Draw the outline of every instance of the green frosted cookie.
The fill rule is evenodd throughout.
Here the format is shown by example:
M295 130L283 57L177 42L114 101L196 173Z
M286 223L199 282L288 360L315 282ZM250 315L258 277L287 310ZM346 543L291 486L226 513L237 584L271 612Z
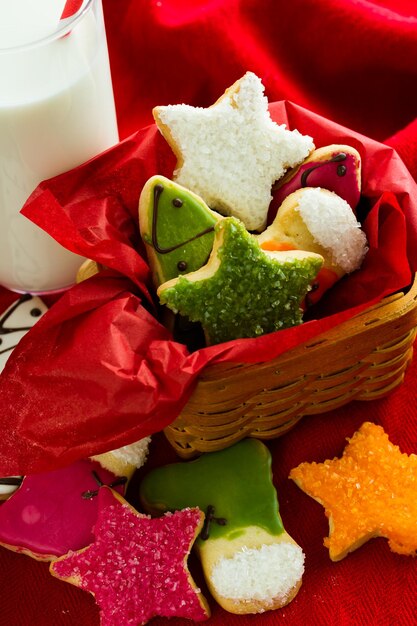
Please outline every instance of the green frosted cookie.
M221 216L211 210L200 197L181 186L162 176L154 176L147 181L142 191L139 203L139 219L141 235L147 249L148 259L156 287L162 283L182 274L195 271L207 262L214 240L214 226Z
M140 489L141 501L148 512L158 514L190 507L198 507L206 513L213 508L217 515L225 520L226 524L211 523L209 529L207 522L202 539L223 537L231 539L239 535L247 526L259 526L273 535L280 535L284 530L278 510L278 503L275 489L272 482L271 465L271 456L265 445L254 439L246 439L227 449L203 455L196 460L186 463L174 463L151 471L142 482Z
M246 439L224 450L205 454L195 461L171 464L151 471L141 483L140 497L145 510L156 515L189 507L199 507L205 514L205 523L195 545L201 562L208 586L212 594L223 608L234 613L258 613L281 607L291 601L299 589L304 568L304 556L301 549L285 530L280 516L276 491L273 484L270 452L264 444L254 439Z
M174 311L187 316L193 321L200 321L204 329L208 343L218 343L238 338L253 337L302 323L302 310L300 305L322 265L323 257L317 254L295 250L287 251L265 251L261 249L255 236L248 233L242 223L234 218L224 218L215 225L215 239L211 255L207 264L193 273L178 277L161 285L157 292L161 302Z

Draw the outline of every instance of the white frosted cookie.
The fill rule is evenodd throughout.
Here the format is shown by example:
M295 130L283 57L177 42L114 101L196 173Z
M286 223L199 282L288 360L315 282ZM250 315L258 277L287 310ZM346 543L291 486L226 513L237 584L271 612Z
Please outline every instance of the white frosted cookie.
M271 251L276 250L303 250L320 254L324 260L322 269L319 274L314 296L315 300L343 276L354 271L360 267L367 252L367 239L349 204L342 198L333 192L320 188L304 188L290 194L282 203L272 224L262 233L257 238L262 249Z
M198 549L208 586L212 595L225 610L237 614L260 613L281 608L292 601L301 587L305 557L302 549L285 531L277 538L258 527L253 526L244 530L239 537L232 539L215 539L198 544Z
M272 121L268 109L268 103L261 80L254 73L248 72L230 87L220 99L208 108L193 107L185 104L158 106L153 111L156 124L172 148L177 158L177 166L173 176L177 182L202 197L209 207L224 214L239 218L249 230L262 230L266 223L268 208L272 197L271 192L273 183L281 178L288 169L302 162L314 148L312 137L301 135L297 130L290 131L283 125L279 125Z

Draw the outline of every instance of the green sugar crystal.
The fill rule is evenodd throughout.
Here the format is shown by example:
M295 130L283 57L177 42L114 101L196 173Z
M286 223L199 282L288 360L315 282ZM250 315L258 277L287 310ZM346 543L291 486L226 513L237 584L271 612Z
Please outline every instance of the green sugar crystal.
M303 258L291 258L291 254L267 253L261 249L255 237L248 233L242 223L234 218L225 218L215 225L215 239L220 245L217 250L218 267L211 276L207 274L207 266L194 273L191 281L185 276L179 277L175 284L159 290L160 301L174 311L187 316L193 321L201 322L209 342L213 344L239 338L254 337L302 323L302 310L300 306L322 264L321 256L312 254Z

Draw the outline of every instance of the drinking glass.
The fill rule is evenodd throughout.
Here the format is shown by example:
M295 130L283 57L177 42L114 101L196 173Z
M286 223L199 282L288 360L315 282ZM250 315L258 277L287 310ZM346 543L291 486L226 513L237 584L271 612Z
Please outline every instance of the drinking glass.
M31 193L41 181L73 168L118 142L118 132L101 0L85 0L77 13L66 19L61 19L55 31L39 40L8 48L0 48L0 284L14 291L40 294L63 290L74 283L76 272L83 259L60 246L56 241L19 212Z

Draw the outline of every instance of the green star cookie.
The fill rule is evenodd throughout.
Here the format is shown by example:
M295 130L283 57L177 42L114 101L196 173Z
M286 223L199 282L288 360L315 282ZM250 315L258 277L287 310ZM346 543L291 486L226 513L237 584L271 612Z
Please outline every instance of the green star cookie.
M139 203L139 219L141 234L147 249L148 259L156 286L182 274L195 271L206 263L212 249L214 238L214 226L221 216L211 210L200 197L165 177L156 175L150 178L145 185L142 191Z
M212 252L208 263L197 271L171 280L161 285L157 292L161 302L177 313L188 316L190 320L202 322L208 343L218 343L238 338L253 337L302 323L302 310L300 305L322 265L323 259L320 255L301 251L265 251L261 249L255 236L248 233L242 223L234 218L224 218L215 225L215 238Z

